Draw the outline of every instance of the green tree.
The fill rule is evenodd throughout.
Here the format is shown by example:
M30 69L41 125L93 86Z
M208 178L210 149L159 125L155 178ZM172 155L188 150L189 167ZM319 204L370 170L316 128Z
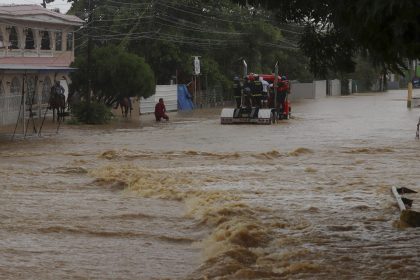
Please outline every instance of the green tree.
M401 68L405 68L405 59L420 59L420 2L415 0L390 0L386 1L380 0L345 0L341 1L329 0L248 0L238 0L243 4L248 3L265 6L275 10L278 20L285 22L295 22L306 26L305 34L300 41L300 46L309 58L312 71L318 76L325 76L328 68L342 72L348 72L354 70L355 65L354 60L359 54L367 54L367 57L384 70L390 70L401 73Z
M381 75L381 69L372 65L371 61L361 56L356 58L356 68L354 72L347 75L346 78L348 78L356 80L358 85L358 91L370 91L373 84Z
M118 47L114 46L95 48L92 54L92 66L91 64L92 78L91 85L92 87L93 99L104 104L111 105L116 102L119 98L126 97L150 97L154 92L154 75L151 69L144 59L134 54L129 53ZM85 56L79 54L73 66L79 70L71 74L72 81L71 90L73 92L86 93L88 86L88 79L86 73L87 64Z
M275 23L271 12L260 7L250 7L245 9L228 0L178 0L156 1L138 0L126 1L104 0L92 0L93 12L93 21L76 33L76 57L85 55L88 35L93 42L94 48L119 45L128 52L143 57L155 74L155 82L159 84L168 83L176 73L179 83L189 83L192 79L192 56L196 55L201 56L203 75L207 75L207 82L202 84L227 90L234 75L242 75L242 59L247 60L251 72L272 72L276 61L281 61L281 72L287 74L293 79L308 79L308 61L302 53L297 50L297 41L302 29L294 26L294 31L289 33L290 26L286 24L279 26ZM73 2L70 12L86 19L87 0L78 0Z

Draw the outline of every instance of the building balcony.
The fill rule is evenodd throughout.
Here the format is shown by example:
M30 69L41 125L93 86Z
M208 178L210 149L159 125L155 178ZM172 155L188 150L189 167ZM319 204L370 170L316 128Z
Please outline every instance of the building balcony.
M0 64L38 65L49 66L69 66L74 60L74 55L73 51L63 51L41 50L24 50L18 49L8 50L0 49Z
M26 49L25 50L19 49L5 50L7 49L0 49L0 58L5 57L58 57L63 55L64 54L68 54L72 55L72 51L62 51L46 50Z

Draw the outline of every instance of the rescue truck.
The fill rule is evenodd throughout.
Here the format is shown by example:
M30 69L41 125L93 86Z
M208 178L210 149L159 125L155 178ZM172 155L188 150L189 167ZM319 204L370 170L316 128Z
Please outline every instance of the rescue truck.
M239 77L234 79L234 90L237 90L238 94L236 97L238 99L236 108L223 108L221 114L221 124L238 124L242 123L261 124L271 124L283 119L289 119L291 114L291 107L288 98L290 91L290 85L287 77L274 74L251 74L253 73L245 75L242 81L239 81ZM261 93L259 89L253 88L253 83L258 83L257 80L267 85L268 82L268 91ZM238 85L240 85L240 98L239 95ZM278 73L277 63L275 72ZM244 65L246 66L245 60Z

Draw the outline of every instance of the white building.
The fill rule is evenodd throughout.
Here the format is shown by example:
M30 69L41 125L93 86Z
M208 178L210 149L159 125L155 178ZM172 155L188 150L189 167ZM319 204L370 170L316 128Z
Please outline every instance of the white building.
M31 109L35 116L39 117L47 104L51 87L55 81L59 81L66 87L69 81L68 73L74 70L68 66L74 61L74 31L80 27L84 22L76 16L65 15L49 10L37 5L14 5L10 6L0 6L0 126L14 123Z

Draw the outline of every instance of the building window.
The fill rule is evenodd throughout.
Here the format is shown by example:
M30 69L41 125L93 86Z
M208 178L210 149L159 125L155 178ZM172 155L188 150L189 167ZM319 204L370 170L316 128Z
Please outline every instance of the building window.
M31 76L26 79L27 94L26 92L26 105L36 104L38 100L37 101L37 97L35 94L35 78Z
M48 31L42 31L40 32L41 38L41 50L49 50L51 49L50 40L50 35Z
M3 48L5 48L4 38L2 32L0 28L0 49Z
M69 51L73 50L73 32L72 34L71 32L67 34L67 51Z
M9 106L9 110L12 111L18 111L20 107L21 99L21 83L19 78L18 77L14 77L11 84L10 91L11 96L10 97Z
M17 32L15 27L11 27L9 31L9 43L10 49L17 49L19 48L18 43L18 37Z
M20 95L21 93L21 85L18 77L14 77L12 80L11 87L10 89L11 95Z
M44 81L43 82L42 94L41 99L41 104L48 104L49 100L49 98L51 90L51 81L49 77L45 77Z
M62 32L55 32L55 50L60 51L62 50Z
M0 82L0 112L4 112L5 110L5 94L3 86L3 82L1 80Z
M25 50L26 49L35 49L35 42L33 33L32 29L28 28L26 31Z

